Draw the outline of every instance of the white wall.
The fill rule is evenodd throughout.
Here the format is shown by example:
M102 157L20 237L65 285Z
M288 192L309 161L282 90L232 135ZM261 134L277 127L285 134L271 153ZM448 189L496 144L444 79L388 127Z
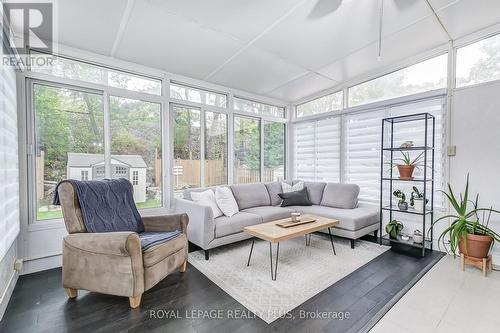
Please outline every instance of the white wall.
M14 270L14 264L17 259L18 252L17 248L18 244L17 239L16 239L8 250L4 256L0 261L0 320L1 320L8 304L9 300L14 288L18 278L18 272Z
M453 100L451 119L452 128L451 135L451 145L456 145L458 154L450 159L450 182L456 192L464 190L467 173L470 173L470 190L472 194L480 193L480 204L486 207L493 206L500 210L500 179L499 175L500 167L500 81L455 90ZM496 264L500 263L500 247L497 243L493 249L494 260ZM496 231L500 233L500 216L496 216L490 224Z
M17 241L20 229L19 206L19 175L18 130L17 113L16 78L15 69L2 63L0 66L0 97L0 320L2 316L17 278L17 273L14 269L14 263L17 258ZM3 44L0 40L0 56L3 56Z

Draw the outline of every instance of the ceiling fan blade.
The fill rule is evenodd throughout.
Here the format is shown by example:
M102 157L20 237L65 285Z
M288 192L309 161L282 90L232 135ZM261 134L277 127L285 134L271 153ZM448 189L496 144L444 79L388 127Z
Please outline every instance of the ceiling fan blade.
M316 19L321 18L326 16L334 12L339 8L342 3L342 0L317 0L316 4L309 14L307 18Z

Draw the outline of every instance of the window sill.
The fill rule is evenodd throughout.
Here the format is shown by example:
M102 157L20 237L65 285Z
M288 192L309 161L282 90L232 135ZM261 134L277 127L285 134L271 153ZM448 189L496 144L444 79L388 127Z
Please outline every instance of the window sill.
M34 232L43 230L47 230L65 228L64 221L62 218L41 220L35 222L28 225L28 232ZM139 210L140 215L144 217L151 216L161 215L166 214L171 214L175 211L171 208L161 207L163 208L151 208Z

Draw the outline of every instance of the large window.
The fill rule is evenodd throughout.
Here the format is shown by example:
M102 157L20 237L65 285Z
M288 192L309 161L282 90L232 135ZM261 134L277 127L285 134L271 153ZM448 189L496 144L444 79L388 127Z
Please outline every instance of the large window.
M284 107L277 106L255 101L250 100L237 97L235 97L233 101L235 110L267 116L271 116L275 117L284 118L286 116Z
M360 113L349 114L344 117L343 166L344 173L343 178L345 182L358 184L361 188L359 200L366 203L378 203L380 188L380 156L381 134L381 120L386 117L428 112L436 116L435 169L435 189L442 189L444 185L444 129L445 125L444 118L444 102L442 97L428 101L411 103L400 106L389 106L381 110L377 110ZM398 125L394 138L397 145L412 139L416 146L424 146L423 142L417 140L423 137L424 127L423 122L418 124L411 123ZM417 184L396 184L406 193L411 193L411 185ZM443 206L442 197L438 195L434 197L436 206ZM423 170L419 169L414 172L416 177L421 176Z
M227 96L224 94L179 84L177 83L170 83L170 98L179 100L186 101L219 107L223 108L227 108Z
M382 100L404 96L433 90L447 87L447 54L444 55L433 58L386 75L364 83L351 87L348 91L350 107Z
M261 139L260 120L254 118L235 116L234 121L234 183L251 183L260 182L261 158L261 152L260 145Z
M324 113L332 111L336 111L341 109L343 104L343 91L339 91L310 101L296 106L296 114L297 118L311 115Z
M58 77L89 82L139 92L157 95L161 95L162 82L158 79L151 78L122 71L115 70L100 66L59 56L48 55L31 50L30 55L34 58L50 58L50 61L33 61L30 71L48 74ZM43 66L36 66L37 63L43 64Z
M457 50L456 69L456 83L457 87L461 87L500 79L500 34L460 48Z
M445 114L444 101L441 97L427 101L410 103L402 106L388 106L384 108L355 113L348 113L335 117L312 121L302 122L294 124L294 177L302 180L340 182L358 184L361 190L358 200L362 203L377 204L379 200L380 184L380 168L381 120L386 117L417 113L429 112L436 117L435 168L435 189L442 189L444 185L444 164L445 160L444 151ZM422 137L424 130L423 124L416 125L411 124L398 127L395 139L398 144L413 139L415 145L423 145L423 142L417 142L415 138ZM443 200L441 195L435 195L435 206L443 206ZM411 184L401 189L411 194ZM422 170L417 170L414 175L421 176Z
M36 152L35 156L36 208L36 215L38 220L63 217L60 208L52 206L51 203L56 184L60 181L68 178L80 180L84 174L91 174L94 167L102 166L104 164L103 99L102 95L41 84L33 84L33 97L35 128L35 142Z
M204 182L204 186L212 186L226 184L228 183L227 178L227 114L206 111L205 114L205 143Z
M263 125L264 137L264 168L262 176L262 182L282 181L285 177L285 123L269 122L265 121Z
M174 176L173 183L175 195L180 196L183 190L188 188L201 187L201 110L185 106L176 105L172 105L174 148L173 174Z
M110 101L111 152L111 159L112 177L121 177L129 179L134 186L134 198L138 208L162 207L162 145L161 122L161 108L160 104L111 96Z
M340 116L314 121L295 124L294 147L295 178L302 180L340 182L340 143L341 131Z
M359 185L361 189L359 197L360 202L377 203L380 195L380 156L381 134L381 120L386 117L390 116L388 109L359 113L347 114L343 119L343 127L344 135L342 144L343 152L343 167L344 171L343 180L347 183L351 183Z

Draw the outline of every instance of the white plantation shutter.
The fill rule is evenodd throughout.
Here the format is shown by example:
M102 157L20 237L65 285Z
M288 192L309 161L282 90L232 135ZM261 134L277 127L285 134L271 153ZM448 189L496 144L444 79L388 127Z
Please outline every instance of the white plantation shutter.
M343 137L343 167L344 173L343 182L356 184L360 186L359 201L363 203L378 203L380 190L380 156L381 134L381 121L387 114L387 110L370 111L361 113L346 114L343 119L344 136Z
M0 260L1 260L16 238L19 232L19 185L18 162L17 110L16 103L16 81L15 70L9 66L1 65L0 92Z
M294 178L299 179L313 181L315 180L316 170L316 164L315 129L316 125L315 122L308 122L304 123L299 123L294 126Z
M340 182L340 155L341 117L336 117L317 121L316 126L316 161L317 165L316 170L316 181Z
M434 184L435 190L442 190L445 186L445 162L446 158L445 153L445 133L446 131L445 102L444 98L439 98L390 108L390 116L396 116L421 113L431 113L435 118L435 152L434 156L435 160ZM414 141L414 146L424 146L424 140L425 126L423 121L402 123L395 125L394 139L395 145L397 148L404 142L408 140ZM444 196L438 191L434 191L434 206L439 207L444 207ZM428 125L428 146L432 146L432 132L431 123L429 120ZM432 162L432 152L428 151L427 161L429 166L427 170L429 178L430 167ZM415 169L414 176L423 178L423 168ZM408 196L411 194L411 186L406 186L405 190ZM431 183L429 183L427 188L428 198L430 200ZM417 157L420 152L411 152L411 158ZM412 184L417 186L423 192L423 184Z
M382 119L388 117L427 112L435 116L435 198L435 207L444 207L443 196L436 190L444 189L445 175L445 131L446 127L445 106L445 100L442 96L429 100L382 108L355 113L346 113L341 116L313 121L294 123L294 178L313 181L326 181L358 184L361 189L359 199L360 203L378 204L380 199L380 155ZM395 128L395 145L398 146L405 141L412 140L416 146L423 146L424 122L398 124ZM412 183L407 183L405 188L401 188L410 198ZM416 170L415 176L422 176L422 170ZM418 184L419 190L423 191L422 184ZM431 145L431 136L427 144ZM431 155L428 160L431 166ZM430 193L430 185L427 192Z
M436 117L435 148L435 207L443 207L443 198L436 190L444 189L445 142L444 138L446 125L445 120L445 109L444 98L440 97L435 99L392 107L371 111L370 110L359 113L347 114L343 116L343 127L344 131L342 148L343 152L343 167L344 173L343 182L358 184L361 188L359 201L363 203L378 204L380 199L380 154L382 119L388 117L428 112ZM402 124L395 125L395 146L398 147L402 143L409 140L414 141L415 146L423 146L424 129L424 122L410 122ZM409 199L412 184L408 183L403 189ZM415 176L423 176L422 170L416 170ZM429 136L429 147L431 144L431 136ZM416 157L415 153L411 153L411 157ZM428 156L429 166L432 160ZM394 171L397 176L397 170Z
M294 178L299 179L313 181L318 181L339 182L340 176L340 149L341 117L334 117L325 119L296 124L294 128Z

